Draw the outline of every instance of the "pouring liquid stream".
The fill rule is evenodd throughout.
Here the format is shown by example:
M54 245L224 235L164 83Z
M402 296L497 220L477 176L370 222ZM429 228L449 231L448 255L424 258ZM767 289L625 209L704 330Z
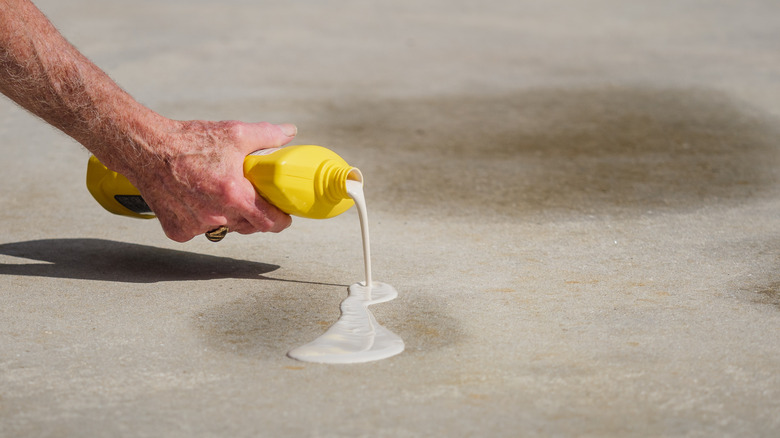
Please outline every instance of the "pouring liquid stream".
M363 248L365 272L365 282L352 284L349 288L349 295L341 304L341 317L325 333L313 341L290 351L287 355L300 361L323 363L358 363L378 360L393 356L403 351L404 345L402 339L378 323L368 308L369 305L388 301L397 297L397 292L390 284L372 281L369 233L367 215L367 210L361 176L360 180L346 180L347 193L354 199L359 215Z
M366 204L361 182L351 180L346 181L347 189L347 193L352 197L355 202L356 207L358 211L361 230L363 248L365 272L365 281L364 285L368 288L368 298L370 299L371 295L372 275L370 249L370 244L369 229Z

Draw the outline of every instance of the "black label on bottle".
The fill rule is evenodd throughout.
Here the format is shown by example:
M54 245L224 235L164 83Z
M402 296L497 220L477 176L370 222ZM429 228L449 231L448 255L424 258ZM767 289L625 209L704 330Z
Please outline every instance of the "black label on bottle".
M141 196L135 195L115 195L114 197L116 201L126 208L138 214L149 214L153 213L153 212Z

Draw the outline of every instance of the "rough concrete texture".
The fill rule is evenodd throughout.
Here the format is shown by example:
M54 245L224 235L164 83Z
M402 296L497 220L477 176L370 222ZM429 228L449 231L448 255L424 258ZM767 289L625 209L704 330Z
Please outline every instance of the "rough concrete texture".
M39 4L66 36L141 101L169 117L294 122L301 128L297 143L329 146L362 169L366 177L376 279L393 284L401 294L397 300L371 308L380 322L403 337L408 350L392 359L360 365L311 365L286 358L285 352L318 336L336 319L347 285L363 279L358 223L354 210L329 221L295 220L292 228L279 235L230 236L217 245L200 238L182 245L166 240L157 223L113 216L100 209L83 186L87 153L72 141L6 101L0 102L0 142L3 151L0 271L0 437L513 436L780 436L780 61L780 4L773 0L670 1L305 1L39 0Z

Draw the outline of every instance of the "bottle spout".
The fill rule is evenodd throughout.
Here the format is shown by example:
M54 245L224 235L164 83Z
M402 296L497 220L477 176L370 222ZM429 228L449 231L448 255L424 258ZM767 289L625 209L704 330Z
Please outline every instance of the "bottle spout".
M351 198L347 192L347 180L358 181L362 187L363 181L363 176L359 169L346 165L341 165L330 163L326 163L320 170L317 180L316 187L317 192L321 194L335 204L339 202L343 199Z
M347 176L347 180L351 180L360 182L362 186L363 182L363 176L361 171L357 168L352 167Z

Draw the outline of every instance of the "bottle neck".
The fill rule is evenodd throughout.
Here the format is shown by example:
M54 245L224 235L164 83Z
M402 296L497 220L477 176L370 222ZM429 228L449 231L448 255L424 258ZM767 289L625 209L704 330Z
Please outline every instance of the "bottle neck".
M343 165L330 162L327 162L321 167L319 175L320 190L321 194L334 203L338 202L349 197L347 190L346 180L351 180L363 182L363 176L359 169L347 165Z

